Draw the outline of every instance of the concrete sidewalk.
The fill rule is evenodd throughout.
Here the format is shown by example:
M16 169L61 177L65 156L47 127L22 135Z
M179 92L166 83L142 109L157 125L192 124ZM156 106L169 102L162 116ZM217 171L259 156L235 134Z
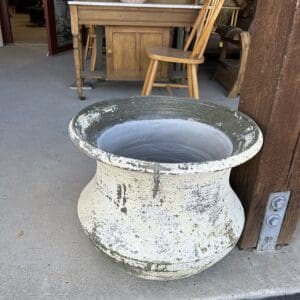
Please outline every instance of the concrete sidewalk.
M85 106L102 99L138 95L141 89L141 83L131 83L101 82L91 91L86 91L87 101L78 101L75 91L69 90L69 85L74 82L72 51L52 57L46 57L47 50L43 47L27 46L9 46L0 49L0 214L0 299L181 299L247 299L278 295L293 294L300 292L300 232L298 228L295 241L289 246L271 253L262 253L234 250L220 262L206 271L191 278L170 282L153 282L139 279L127 274L117 265L109 261L94 248L81 229L76 210L78 196L95 171L95 162L77 150L70 141L67 130L68 123L72 116ZM225 91L218 83L209 81L209 74L213 70L209 65L201 68L199 80L202 99L209 99L220 104L236 108L238 100L228 100L225 96Z

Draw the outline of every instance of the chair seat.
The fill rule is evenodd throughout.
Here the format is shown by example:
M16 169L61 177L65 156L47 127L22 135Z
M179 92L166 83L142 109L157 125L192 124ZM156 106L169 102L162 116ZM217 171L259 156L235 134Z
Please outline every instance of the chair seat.
M150 58L155 60L171 62L177 63L194 64L200 64L204 62L204 57L200 58L191 58L192 51L185 51L180 49L170 48L148 48L146 50Z

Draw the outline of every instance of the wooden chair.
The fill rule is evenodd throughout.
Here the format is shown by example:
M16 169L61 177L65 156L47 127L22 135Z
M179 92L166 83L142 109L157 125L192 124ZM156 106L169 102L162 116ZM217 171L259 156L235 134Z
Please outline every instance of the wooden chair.
M186 42L183 50L170 48L155 48L147 49L147 51L150 61L141 95L145 96L150 95L153 87L165 87L169 89L173 87L182 88L188 88L189 97L199 99L199 91L197 75L197 67L204 62L204 53L208 40L213 28L216 19L222 7L224 0L205 0L202 9L201 9L190 34ZM154 83L154 81L158 67L159 62L177 63L187 65L187 84L159 83ZM194 40L194 46L192 51L188 51L193 42Z
M85 49L84 58L85 60L88 58L89 52L91 56L90 69L91 71L95 71L96 66L97 50L96 34L95 27L94 25L90 25L88 29L88 33L86 45Z
M238 27L226 26L220 26L217 29L217 33L219 33L221 37L222 46L221 48L218 65L215 73L212 78L213 79L221 83L225 88L229 90L227 98L233 98L238 96L243 82L249 50L250 42L251 37L249 31L244 31ZM234 45L239 48L240 54L240 58L236 59L228 58L227 51L229 45Z

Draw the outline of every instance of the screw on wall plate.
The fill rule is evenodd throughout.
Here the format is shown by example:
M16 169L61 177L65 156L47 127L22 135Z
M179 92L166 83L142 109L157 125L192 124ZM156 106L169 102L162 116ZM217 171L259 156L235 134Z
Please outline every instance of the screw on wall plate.
M272 207L276 210L278 210L282 209L285 205L287 200L286 199L284 196L278 196L273 198L271 203Z
M270 250L275 250L278 238L284 218L287 206L289 201L290 195L290 191L285 191L287 192L270 193L263 222L257 246L257 250L261 251Z
M274 215L270 215L266 220L267 225L274 227L278 225L280 222L281 217L279 215L273 214Z

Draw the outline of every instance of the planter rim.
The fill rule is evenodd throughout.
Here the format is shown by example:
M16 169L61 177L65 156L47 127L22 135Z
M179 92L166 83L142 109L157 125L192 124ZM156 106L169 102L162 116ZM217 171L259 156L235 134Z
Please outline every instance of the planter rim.
M139 96L134 97L127 97L110 99L106 99L87 106L78 112L72 119L69 124L69 134L73 142L76 146L90 157L95 159L100 162L120 168L138 172L166 174L175 175L180 174L210 173L230 169L243 163L252 158L261 149L263 142L263 136L260 129L253 119L238 111L230 109L210 102L206 102L179 97L157 96L149 96L145 97ZM252 137L253 143L248 143L238 151L232 155L224 159L201 162L175 163L163 163L147 161L120 156L107 152L95 146L82 135L76 125L77 120L89 111L100 106L111 108L118 103L124 101L137 101L144 100L148 97L147 101L171 101L175 103L184 103L190 106L191 101L195 101L191 105L197 105L199 109L204 108L214 109L231 114L234 121L238 125L237 119L248 123L253 129L255 136ZM222 127L214 127L222 131ZM193 120L199 122L191 117L189 120ZM214 124L206 124L214 126Z

